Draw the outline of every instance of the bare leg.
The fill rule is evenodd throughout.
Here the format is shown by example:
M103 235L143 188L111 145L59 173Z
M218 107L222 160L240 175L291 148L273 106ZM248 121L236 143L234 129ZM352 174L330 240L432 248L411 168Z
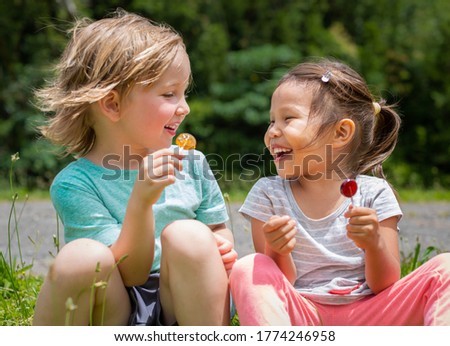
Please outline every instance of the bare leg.
M99 242L88 239L78 239L65 245L55 259L44 282L36 304L33 325L89 325L92 311L92 324L117 325L126 325L130 312L130 305L129 298L118 270L115 266L114 258L109 248ZM72 310L70 306L69 301L73 301Z
M163 232L161 237L162 245L160 293L165 323L172 323L176 320L181 325L229 325L229 301L228 278L212 232L206 225L194 220L184 220L171 223Z

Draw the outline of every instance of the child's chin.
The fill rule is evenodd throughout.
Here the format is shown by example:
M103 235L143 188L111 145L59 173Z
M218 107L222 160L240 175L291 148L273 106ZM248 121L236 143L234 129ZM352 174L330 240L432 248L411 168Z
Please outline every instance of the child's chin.
M291 170L278 169L277 171L278 177L279 175L282 179L289 180L297 180L300 176L300 172L296 172Z

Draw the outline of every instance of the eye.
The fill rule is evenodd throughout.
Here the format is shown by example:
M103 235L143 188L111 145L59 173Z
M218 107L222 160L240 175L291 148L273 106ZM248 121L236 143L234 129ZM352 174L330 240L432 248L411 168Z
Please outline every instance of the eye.
M175 94L172 92L167 92L169 93L165 93L164 92L163 97L169 98L174 96Z
M290 124L293 121L298 120L298 117L294 116L286 116L285 118L284 116L284 121L286 124Z

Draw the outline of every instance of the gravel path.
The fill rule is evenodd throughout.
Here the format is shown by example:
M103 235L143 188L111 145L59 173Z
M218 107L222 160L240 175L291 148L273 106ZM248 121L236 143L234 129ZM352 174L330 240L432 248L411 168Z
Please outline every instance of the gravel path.
M52 237L57 234L57 219L55 211L49 201L30 201L25 204L17 203L16 208L16 213L18 220L18 228L23 261L27 264L33 264L33 272L40 274L45 274L52 257L57 252ZM400 224L401 231L401 250L407 254L413 251L418 240L422 247L434 246L443 251L450 251L450 203L404 203L402 207L404 216ZM253 252L253 246L251 240L250 225L237 211L241 204L231 204L231 222L235 237L237 250L240 256ZM3 202L0 205L0 250L7 258L8 244L8 226L11 204ZM12 241L12 254L19 259L19 255L15 230L14 217L10 223L10 230ZM62 229L60 225L60 232L62 238Z

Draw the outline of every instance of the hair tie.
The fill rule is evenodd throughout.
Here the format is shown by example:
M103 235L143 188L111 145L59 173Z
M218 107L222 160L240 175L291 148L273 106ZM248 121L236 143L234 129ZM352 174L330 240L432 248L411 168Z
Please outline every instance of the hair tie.
M321 77L321 81L325 83L329 82L329 81L332 76L332 72L330 71L326 71L326 73Z
M379 103L377 102L372 102L372 103L374 110L374 114L375 116L379 114L381 111L381 107Z

